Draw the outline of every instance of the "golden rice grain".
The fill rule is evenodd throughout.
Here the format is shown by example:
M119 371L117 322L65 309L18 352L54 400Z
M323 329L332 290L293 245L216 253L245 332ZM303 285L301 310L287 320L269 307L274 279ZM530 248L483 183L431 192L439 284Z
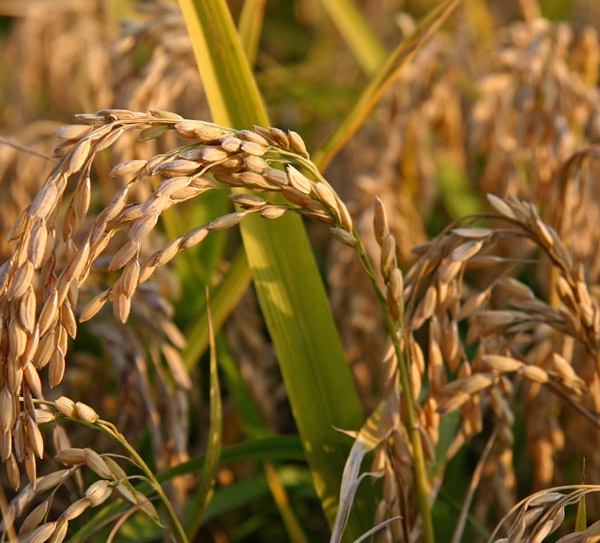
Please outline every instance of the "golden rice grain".
M99 505L108 499L112 491L112 488L108 486L107 480L98 480L88 487L86 491L85 496L90 502L93 507Z
M139 241L131 242L126 244L114 255L109 264L108 269L112 271L122 268L139 254L140 245Z
M89 126L79 124L75 125L63 125L53 130L52 134L58 138L65 140L78 140L82 138L91 130Z
M6 386L0 389L0 430L5 430L13 427L15 423L17 414L16 411L13 396Z
M60 517L56 522L56 528L50 539L47 543L61 543L65 538L67 534L68 528L68 521L64 517Z
M269 143L267 139L263 136L254 131L246 130L241 130L237 132L237 136L242 139L246 142L251 142L257 145L264 147L268 147Z
M126 295L118 289L114 289L112 293L113 309L113 313L117 320L122 323L125 323L130 313L131 307L131 298Z
M88 467L102 478L109 479L111 478L111 472L108 466L104 460L97 452L90 448L86 448L84 451L85 455L85 462ZM77 402L78 413L80 413L80 408L79 406L81 402Z
M55 456L56 460L64 464L71 465L75 465L85 463L85 450L80 448L66 448L58 451Z
M283 186L288 185L289 181L286 173L281 170L273 168L268 168L263 174L265 178L272 183L278 186Z
M36 489L37 475L37 467L35 457L27 448L25 451L25 470L29 480L34 490Z
M91 504L90 500L86 498L81 498L73 503L62 513L62 517L67 521L73 520L81 515Z
M521 368L520 373L524 377L531 381L535 383L539 383L543 384L549 382L549 377L546 371L539 367L535 366L528 365Z
M55 350L52 354L50 358L49 365L49 383L51 388L55 387L62 381L65 371L65 359L63 351L60 347L56 346Z
M35 420L30 417L27 417L27 432L28 442L31 449L40 459L43 458L44 449L44 445L43 438Z
M56 528L57 522L53 521L52 522L48 522L40 526L31 532L27 537L27 541L30 543L43 543L47 541L51 536L54 532Z
M302 193L307 195L311 193L313 186L312 181L305 176L299 171L289 164L286 170L287 174L290 185L297 190Z
M268 219L276 219L282 216L287 210L283 207L269 207L261 211L261 216Z
M112 168L109 174L112 177L119 177L132 174L136 174L146 166L146 160L131 160L117 165Z
M304 141L300 135L296 132L292 130L288 130L287 136L291 148L300 153L305 155L309 155L308 154Z
M394 237L388 234L383 240L381 247L380 267L383 276L387 278L392 270L396 268L396 242Z
M460 262L467 261L478 253L481 249L483 245L482 239L477 241L472 241L464 243L458 246L452 253L450 257L452 261Z
M90 319L99 312L109 298L111 291L110 289L106 289L95 296L88 302L82 311L79 320L80 322L84 322Z
M74 401L64 396L60 396L55 402L55 406L65 416L73 418L77 417L76 405Z
M496 211L502 215L511 219L517 220L517 216L513 210L505 201L498 197L492 194L487 194L487 199L490 204Z
M65 175L70 175L79 171L88 159L90 154L92 140L89 138L84 138L78 142L71 153L65 171Z
M43 220L47 218L56 205L58 198L58 192L55 184L49 181L38 193L29 207L28 210L29 217Z
M27 363L23 369L23 374L29 388L34 395L38 398L42 398L42 387L40 378L38 373L33 364Z
M98 420L99 416L90 406L82 402L76 402L76 414L79 419L89 423L94 423Z
M17 269L12 280L6 296L9 301L20 298L29 288L33 276L34 270L32 263L27 260Z

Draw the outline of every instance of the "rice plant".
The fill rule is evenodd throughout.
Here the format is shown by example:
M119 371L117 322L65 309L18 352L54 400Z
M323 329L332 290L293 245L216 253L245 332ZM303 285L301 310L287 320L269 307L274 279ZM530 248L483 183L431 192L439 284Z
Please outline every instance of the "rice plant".
M476 0L390 6L387 14L346 1L298 2L292 16L280 5L254 0L229 6L222 0L126 3L1 2L3 59L13 74L2 83L0 169L2 174L0 296L0 429L2 541L24 543L102 541L396 541L585 542L598 539L600 328L596 169L600 98L597 88L600 51L596 28L577 23L580 12L599 22L595 8L569 2L570 22L543 18L559 4L519 1L513 9ZM302 64L293 60L295 43L270 42L271 21L292 27L301 19L336 53L320 61L306 41ZM318 87L327 80L332 104L324 106Z

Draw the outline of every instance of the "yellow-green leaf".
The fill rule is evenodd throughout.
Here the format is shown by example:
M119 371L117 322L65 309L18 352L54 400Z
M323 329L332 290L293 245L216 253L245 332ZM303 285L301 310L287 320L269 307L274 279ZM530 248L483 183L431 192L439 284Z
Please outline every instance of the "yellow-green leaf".
M369 76L373 76L385 61L386 52L383 46L366 22L352 0L320 0L322 4L346 42L363 70Z
M348 443L332 428L357 429L362 425L362 413L315 261L300 219L295 215L287 214L275 222L250 215L241 225L242 236L258 297L276 352L292 408L313 477L314 484L329 522L333 523L343 467L349 448ZM268 118L225 2L221 0L180 0L215 123L242 128L256 124L268 126ZM371 520L371 512L361 515L351 515L347 531L357 537L366 530Z
M431 36L448 17L462 0L444 0L441 4L432 10L411 35L399 44L378 72L360 97L350 113L318 150L313 160L321 169L325 169L333 157L358 129L386 90L394 80L397 74L421 45Z

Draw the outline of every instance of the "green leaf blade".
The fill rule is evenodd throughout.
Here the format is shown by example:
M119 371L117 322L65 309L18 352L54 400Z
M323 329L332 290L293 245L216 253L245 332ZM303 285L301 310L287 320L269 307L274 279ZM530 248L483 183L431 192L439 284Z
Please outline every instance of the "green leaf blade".
M344 355L318 270L299 216L287 215L270 224L262 218L250 216L241 225L242 237L260 304L275 348L290 401L316 488L329 522L333 523L343 468L349 449L350 441L332 428L358 429L363 421L360 405ZM180 0L215 123L237 127L268 126L268 117L224 0ZM353 515L348 526L348 537L358 536L371 525L371 510L362 515Z

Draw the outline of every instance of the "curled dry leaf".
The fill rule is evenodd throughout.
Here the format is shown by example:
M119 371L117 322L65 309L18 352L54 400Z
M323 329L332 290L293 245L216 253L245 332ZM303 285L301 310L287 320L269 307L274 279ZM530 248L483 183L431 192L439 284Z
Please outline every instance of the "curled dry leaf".
M345 465L342 477L339 504L331 534L330 543L340 543L348 518L355 494L360 483L365 476L374 474L367 474L359 475L360 466L365 455L377 447L382 441L386 439L394 428L395 423L393 414L397 409L398 397L391 394L386 402L381 402L377 408L368 418L356 437Z

